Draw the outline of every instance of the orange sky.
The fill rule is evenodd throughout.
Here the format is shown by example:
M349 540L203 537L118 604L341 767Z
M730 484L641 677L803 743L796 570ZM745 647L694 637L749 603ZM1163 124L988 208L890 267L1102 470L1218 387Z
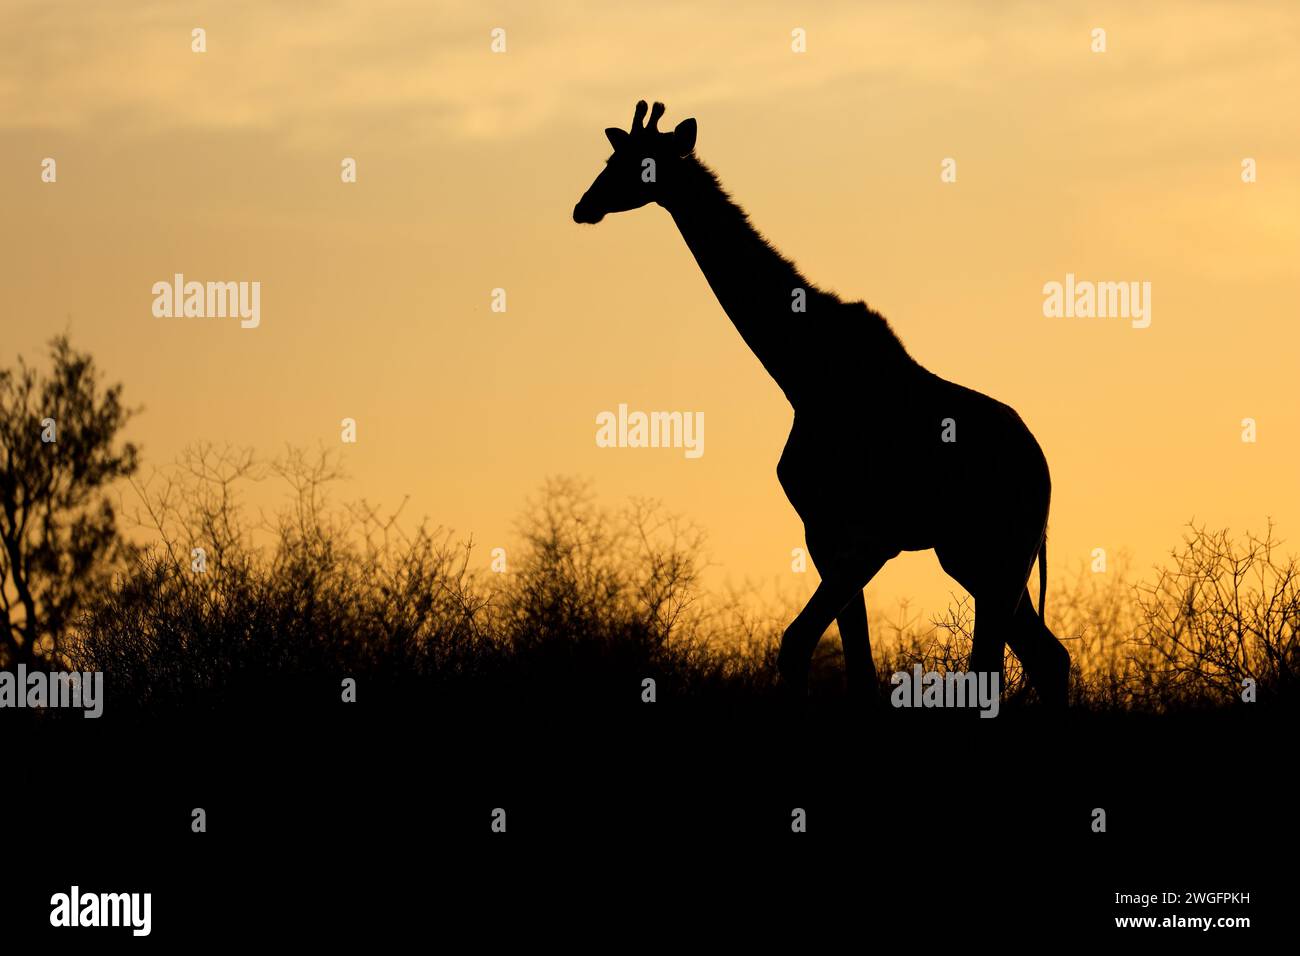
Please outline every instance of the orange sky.
M1243 530L1276 518L1282 538L1300 538L1300 403L1295 399L1300 281L1300 9L1293 4L1098 4L1050 11L1037 4L745 4L682 4L166 3L4 2L0 7L0 236L6 303L0 318L0 362L42 353L44 340L65 328L146 411L129 429L150 463L165 464L189 441L231 442L274 454L287 444L338 446L340 418L355 417L360 441L343 449L353 495L407 506L490 547L512 544L512 519L547 474L585 475L606 503L651 494L707 529L714 585L749 580L787 593L808 591L815 580L789 572L802 532L773 474L790 424L790 409L723 315L667 214L655 206L580 228L569 213L609 153L602 128L627 125L638 97L667 102L666 126L692 115L700 122L698 150L763 232L815 282L883 311L914 356L937 373L1014 405L1037 435L1053 468L1052 578L1085 561L1093 547L1128 548L1140 568L1158 560L1190 518ZM261 282L261 324L153 317L151 287L179 272L193 279ZM1152 283L1152 324L1043 317L1043 284L1066 277ZM595 415L618 408L704 412L707 451L597 448ZM899 559L867 592L882 611L904 597L937 610L954 588L929 554ZM342 158L358 160L358 183L340 183ZM1243 417L1258 420L1258 443L1240 441ZM191 53L192 28L207 30L207 53ZM957 183L939 181L944 157L957 160ZM507 313L489 311L495 287L507 289ZM507 52L490 52L492 28L506 29ZM1092 28L1106 29L1107 52L1090 52ZM1257 160L1258 182L1240 181L1244 157ZM41 182L43 158L57 160L57 183ZM807 30L807 53L790 51L794 28Z

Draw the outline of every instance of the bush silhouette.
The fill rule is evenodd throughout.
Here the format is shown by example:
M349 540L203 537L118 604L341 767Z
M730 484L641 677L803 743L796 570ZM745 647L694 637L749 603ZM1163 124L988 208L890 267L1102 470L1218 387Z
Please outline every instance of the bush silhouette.
M200 447L138 487L142 504L134 516L156 539L130 555L123 573L90 601L64 651L69 667L106 671L110 708L144 714L336 702L342 678L354 677L371 704L570 707L639 705L642 680L655 679L658 698L736 708L777 702L775 655L786 608L759 613L742 596L719 602L701 590L702 535L650 501L612 512L598 507L588 486L571 479L550 479L518 521L519 553L508 556L506 573L492 573L471 543L422 524L405 530L400 511L387 514L365 502L332 505L328 491L341 474L328 456L290 452L276 462L259 462L248 452ZM1294 680L1298 602L1295 559L1281 559L1270 530L1237 546L1226 533L1192 532L1152 582L1131 586L1121 568L1107 575L1081 574L1051 597L1054 630L1072 645L1076 710L1153 713L1241 706L1242 681L1255 679L1261 706L1288 700ZM941 619L874 622L882 641L882 690L889 691L888 675L919 662L927 670L967 669L972 618L969 602L959 602ZM242 496L248 482L283 481L289 503L271 518L250 519ZM814 674L820 695L841 694L837 641L822 641ZM1035 697L1009 657L1006 704L1013 707ZM194 571L195 548L203 548L207 570Z
M176 469L141 486L142 505L136 516L158 540L134 556L125 575L86 610L66 659L73 668L108 672L110 705L123 710L191 709L243 705L253 696L263 706L301 703L304 696L336 694L341 678L351 677L391 702L493 702L503 698L541 698L558 704L606 699L638 700L642 680L653 677L664 692L682 697L749 689L768 677L751 657L707 639L729 628L754 629L739 612L705 614L699 609L696 559L698 534L651 503L637 503L618 515L599 510L585 486L570 480L552 480L519 524L525 551L506 575L477 569L473 547L438 529L403 530L397 514L384 515L365 502L331 508L326 492L339 473L327 457L292 452L279 462L259 463L247 452L200 447L185 453ZM255 525L245 518L242 486L275 477L290 488L289 505L272 519ZM202 549L205 569L194 571L194 549Z
M133 413L121 404L121 384L101 389L93 358L73 350L65 335L50 340L50 370L43 375L19 358L17 369L0 369L0 667L21 663L31 667L58 659L58 648L74 616L91 594L106 588L111 571L124 557L126 548L117 531L116 512L106 491L115 480L131 476L137 468L137 449L132 443L117 444L118 434Z

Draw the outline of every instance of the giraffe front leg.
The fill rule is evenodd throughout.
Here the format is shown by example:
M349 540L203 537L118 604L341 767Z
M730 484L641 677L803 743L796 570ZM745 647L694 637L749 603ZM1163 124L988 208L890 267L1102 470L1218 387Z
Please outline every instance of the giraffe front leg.
M824 576L804 608L784 632L777 661L778 670L783 684L790 695L799 698L806 696L812 656L818 642L832 621L856 594L860 600L862 588L883 562L871 564L869 571L862 563L842 565Z
M855 701L868 704L880 701L880 691L870 643L869 630L864 597L860 589L838 613L836 619L842 641L848 696Z

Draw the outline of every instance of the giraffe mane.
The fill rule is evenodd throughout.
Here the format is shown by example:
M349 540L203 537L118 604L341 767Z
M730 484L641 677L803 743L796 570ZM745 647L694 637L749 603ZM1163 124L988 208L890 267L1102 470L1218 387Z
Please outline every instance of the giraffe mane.
M685 158L689 163L693 163L725 200L728 208L752 233L789 271L796 285L807 290L809 296L820 296L848 309L860 309L870 325L883 334L881 338L887 343L894 344L906 354L906 349L901 340L883 315L870 307L864 300L846 300L831 291L823 289L811 281L803 274L794 261L782 253L752 222L747 212L722 184L716 173L693 153Z

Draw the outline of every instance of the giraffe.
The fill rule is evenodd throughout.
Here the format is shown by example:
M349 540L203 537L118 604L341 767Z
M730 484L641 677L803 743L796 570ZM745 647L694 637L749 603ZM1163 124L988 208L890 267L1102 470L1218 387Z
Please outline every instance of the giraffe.
M975 598L970 670L1002 676L1005 648L1010 646L1043 704L1066 705L1071 657L1041 618L1046 586L1046 531L1051 479L1044 453L1015 410L979 392L947 381L915 362L885 319L861 301L848 302L813 285L754 228L708 167L695 156L697 121L688 118L666 133L657 128L665 106L636 103L631 129L605 129L614 153L572 211L575 223L597 224L607 215L656 203L668 211L728 318L793 407L793 425L776 470L779 483L803 524L808 552L821 579L813 594L783 634L777 661L781 682L796 699L806 697L813 651L833 619L839 624L849 693L865 700L878 695L863 589L884 564L904 551L935 550L942 568ZM1027 585L1035 559L1039 566L1039 611L1033 608Z

